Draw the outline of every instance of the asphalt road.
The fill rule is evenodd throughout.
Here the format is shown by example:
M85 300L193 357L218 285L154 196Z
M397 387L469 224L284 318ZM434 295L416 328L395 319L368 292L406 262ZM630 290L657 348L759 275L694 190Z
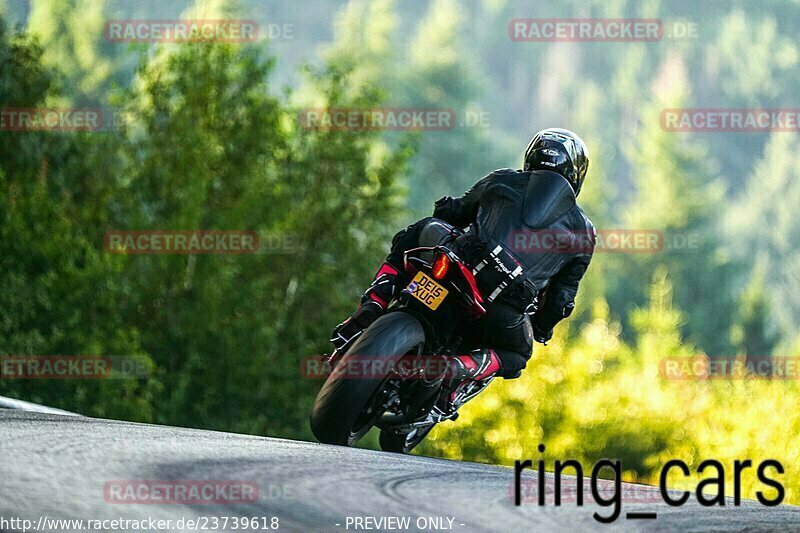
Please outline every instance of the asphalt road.
M800 508L785 506L769 508L747 501L740 507L704 508L695 503L694 496L684 507L672 508L659 502L656 489L634 485L624 487L621 517L610 527L594 521L593 512L608 516L612 509L594 504L578 507L571 501L558 508L527 503L515 508L511 497L512 470L508 468L344 448L310 443L170 427L0 409L0 530L21 532L26 525L32 530L63 531L92 530L131 531L134 523L111 523L112 519L155 521L141 526L160 528L156 520L171 520L170 529L220 531L253 530L242 519L256 517L258 529L279 525L279 531L500 531L800 531ZM625 518L630 512L656 512L657 519L635 520ZM83 525L51 522L58 519L84 520ZM404 522L378 522L394 516L409 520L407 529ZM164 502L182 490L181 503ZM535 473L525 475L525 483L535 483ZM546 475L548 487L552 491L552 478ZM90 525L89 520L107 520ZM186 521L200 518L196 525Z

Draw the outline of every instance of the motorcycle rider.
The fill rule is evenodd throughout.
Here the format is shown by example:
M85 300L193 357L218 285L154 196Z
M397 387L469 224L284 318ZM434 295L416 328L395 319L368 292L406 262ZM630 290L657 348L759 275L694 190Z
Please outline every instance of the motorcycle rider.
M525 153L523 170L502 169L492 172L459 198L445 197L436 202L433 216L418 221L395 235L389 255L363 296L358 311L334 329L330 342L342 354L366 328L386 311L387 306L410 281L404 271L404 252L418 246L430 246L432 237L455 247L474 272L485 301L486 314L475 331L474 346L481 347L454 359L454 371L450 377L455 387L467 380L482 380L497 375L509 380L519 377L531 355L533 340L545 344L552 338L554 326L572 313L579 284L589 266L595 243L594 226L576 202L588 170L589 159L587 146L574 132L553 128L540 131L532 139Z

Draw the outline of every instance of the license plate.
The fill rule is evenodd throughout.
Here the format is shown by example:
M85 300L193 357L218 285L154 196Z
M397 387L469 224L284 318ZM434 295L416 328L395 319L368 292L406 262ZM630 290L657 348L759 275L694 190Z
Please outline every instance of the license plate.
M408 292L415 298L432 310L436 310L440 305L447 295L449 291L423 272L418 272L404 292Z

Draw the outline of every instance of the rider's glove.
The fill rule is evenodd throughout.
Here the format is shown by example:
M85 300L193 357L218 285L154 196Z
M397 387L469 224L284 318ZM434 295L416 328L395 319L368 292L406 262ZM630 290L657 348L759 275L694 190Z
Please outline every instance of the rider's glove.
M380 316L384 313L384 309L376 302L368 298L359 308L353 316L336 326L331 335L330 341L339 353L346 348L370 325Z
M553 329L548 330L544 330L539 328L535 321L532 321L533 337L534 340L544 345L552 338L553 334Z
M351 318L337 325L331 335L330 340L336 350L341 351L347 346L359 335L363 332L363 328L359 325Z

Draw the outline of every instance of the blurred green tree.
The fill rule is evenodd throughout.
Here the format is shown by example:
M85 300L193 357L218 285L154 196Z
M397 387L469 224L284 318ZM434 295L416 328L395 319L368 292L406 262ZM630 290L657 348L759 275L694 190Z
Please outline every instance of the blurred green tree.
M478 66L464 50L463 36L460 32L467 18L455 0L436 0L430 3L427 13L420 21L408 49L408 64L401 76L398 101L403 105L417 108L453 110L453 128L439 132L432 131L423 133L425 139L413 161L410 177L409 206L420 216L429 216L434 200L446 195L458 196L491 171L503 167L519 167L521 158L519 154L528 139L519 140L519 148L513 156L500 148L490 137L494 118L480 106L479 101L485 87Z
M105 209L111 189L103 167L92 155L93 140L89 134L47 131L0 131L0 269L3 273L0 283L2 356L77 355L115 355L141 358L146 364L149 360L141 347L137 330L119 311L121 261L102 252L97 243L102 243L103 223L108 219ZM37 401L89 414L139 420L153 420L153 400L160 390L156 374L142 380L66 380L0 379L0 394ZM53 74L42 65L42 51L38 44L25 35L9 36L0 18L0 110L45 107L55 93L52 86Z
M796 214L796 206L800 204L800 137L796 134L784 132L774 132L769 138L762 157L757 160L745 189L735 201L725 220L725 225L729 241L737 244L731 248L731 254L758 264L763 277L764 288L768 295L770 316L782 334L785 350L795 337L800 321L800 251L796 248L800 238L800 226Z
M58 73L59 105L83 106L105 104L108 91L116 85L124 85L130 75L123 69L126 46L104 41L104 28L107 18L107 0L48 0L33 2L27 29L39 39L43 49L42 62Z
M670 82L657 85L653 102L642 109L642 120L637 132L626 144L628 161L633 172L635 192L622 217L625 230L663 232L663 247L653 253L617 253L608 295L610 306L623 317L634 307L642 304L647 295L642 289L658 267L666 267L674 287L676 305L686 311L685 331L688 337L709 353L716 355L732 355L731 330L736 312L736 282L740 269L723 246L721 229L723 188L706 150L697 140L687 141L679 135L662 129L659 119L660 111L667 107L680 107L688 89L678 60L667 60L661 76L669 76Z

